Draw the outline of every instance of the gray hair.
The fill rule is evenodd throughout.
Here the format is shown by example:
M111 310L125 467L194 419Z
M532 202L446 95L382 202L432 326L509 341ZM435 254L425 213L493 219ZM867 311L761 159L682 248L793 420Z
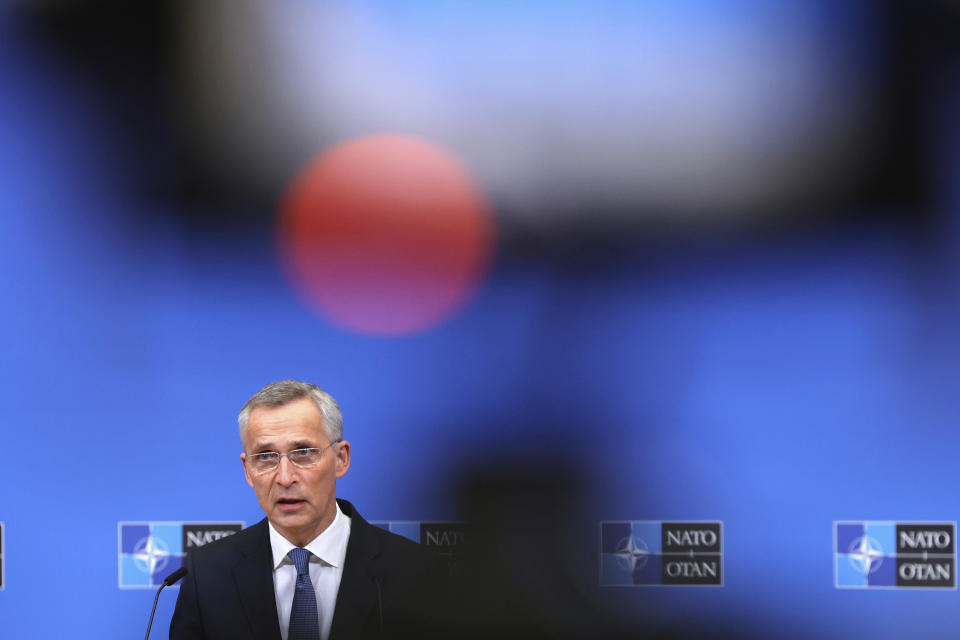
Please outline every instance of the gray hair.
M239 433L242 442L244 441L250 414L254 408L263 406L270 407L279 407L303 398L308 398L312 400L321 414L324 428L331 442L342 440L342 415L339 405L331 396L314 384L291 380L285 380L267 384L244 404L238 416Z

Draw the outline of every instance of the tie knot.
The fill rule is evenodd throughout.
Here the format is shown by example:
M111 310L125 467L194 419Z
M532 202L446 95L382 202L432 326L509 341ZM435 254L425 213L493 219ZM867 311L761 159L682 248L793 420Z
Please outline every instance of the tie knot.
M289 551L288 556L295 566L298 574L298 576L309 575L308 565L311 554L306 548L294 548Z

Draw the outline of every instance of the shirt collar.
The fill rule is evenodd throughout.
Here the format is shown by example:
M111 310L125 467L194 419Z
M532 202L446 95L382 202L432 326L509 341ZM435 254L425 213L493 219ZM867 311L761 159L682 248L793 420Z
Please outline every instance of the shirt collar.
M334 521L320 534L304 547L328 566L341 567L345 558L347 542L349 537L351 520L341 510L337 503ZM297 547L277 531L272 523L268 519L269 534L273 557L273 565L274 571L284 563L293 564L286 554Z

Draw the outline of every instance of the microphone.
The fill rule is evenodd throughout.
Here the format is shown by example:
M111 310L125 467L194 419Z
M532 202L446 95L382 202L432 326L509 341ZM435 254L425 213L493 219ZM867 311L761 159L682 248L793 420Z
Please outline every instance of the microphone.
M185 576L188 572L186 568L181 567L169 575L164 579L162 584L157 591L151 612L146 633L145 640L148 640L160 593L164 587L173 585L175 583Z

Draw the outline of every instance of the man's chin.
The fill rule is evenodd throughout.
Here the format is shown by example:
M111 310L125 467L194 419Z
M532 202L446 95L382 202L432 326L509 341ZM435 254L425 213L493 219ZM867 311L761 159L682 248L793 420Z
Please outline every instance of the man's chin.
M296 530L310 527L316 521L316 514L307 503L303 503L297 507L293 507L285 506L281 508L279 504L272 509L269 519L278 529Z

